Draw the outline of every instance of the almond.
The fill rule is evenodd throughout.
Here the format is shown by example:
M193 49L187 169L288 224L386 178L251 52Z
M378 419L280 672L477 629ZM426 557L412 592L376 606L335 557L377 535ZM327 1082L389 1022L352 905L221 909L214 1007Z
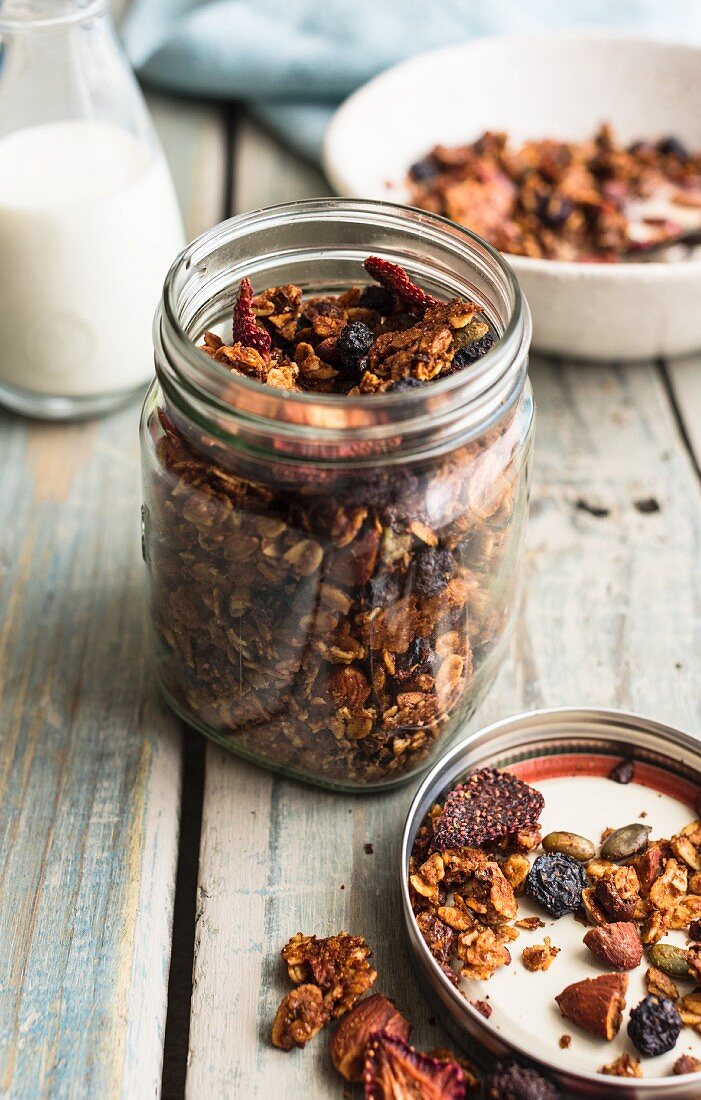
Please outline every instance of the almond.
M643 952L643 945L636 926L633 922L616 922L587 930L583 942L595 956L608 966L617 971L632 970L641 963Z
M593 979L586 979L568 986L555 998L564 1016L591 1034L610 1042L619 1031L628 983L628 975L623 973L602 975Z
M408 1041L412 1026L399 1012L391 1001L380 994L376 994L357 1003L342 1021L331 1040L329 1048L331 1059L338 1072L348 1081L357 1082L362 1080L367 1045L371 1036L375 1033L383 1033L398 1037L404 1041Z

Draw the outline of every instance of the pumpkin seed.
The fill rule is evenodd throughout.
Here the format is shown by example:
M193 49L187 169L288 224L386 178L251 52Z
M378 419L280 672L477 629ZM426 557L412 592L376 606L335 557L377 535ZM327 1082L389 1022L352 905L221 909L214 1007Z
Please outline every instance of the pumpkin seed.
M559 852L581 862L585 862L593 858L596 853L594 844L583 836L568 831L554 831L547 834L542 841L542 848L549 853Z
M687 950L665 943L658 943L649 948L648 957L652 965L670 977L675 978L690 978Z
M600 851L601 857L614 861L620 861L628 858L644 850L647 844L648 838L652 827L638 823L633 823L617 830L610 835L602 845Z

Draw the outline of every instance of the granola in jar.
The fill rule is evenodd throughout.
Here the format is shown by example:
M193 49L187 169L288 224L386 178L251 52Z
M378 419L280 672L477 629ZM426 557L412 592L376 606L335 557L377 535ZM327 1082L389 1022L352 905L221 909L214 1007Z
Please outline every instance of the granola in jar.
M462 381L478 388L492 360L489 396L499 384L499 326L506 324L485 304L463 294L439 295L385 256L349 261L329 291L310 278L252 286L246 274L232 284L233 327L203 326L186 352L197 364L196 387L212 379L220 387L211 420L189 405L166 342L158 351L171 362L160 370L162 388L147 399L144 417L145 553L149 569L159 675L166 697L187 720L233 750L258 761L325 784L355 789L391 785L429 764L432 752L472 710L496 670L517 597L527 496L532 404L523 374L491 408L490 418L467 431L469 402L456 405ZM449 248L465 245L440 226ZM385 216L401 222L410 211Z

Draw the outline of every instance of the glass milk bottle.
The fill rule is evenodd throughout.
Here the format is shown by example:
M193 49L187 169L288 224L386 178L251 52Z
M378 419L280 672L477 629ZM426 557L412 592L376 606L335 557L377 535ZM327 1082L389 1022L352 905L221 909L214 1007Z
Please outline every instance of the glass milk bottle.
M183 243L183 230L172 182L140 91L117 42L105 0L0 0L0 402L19 412L52 420L100 414L143 388L152 374L151 325L165 274Z

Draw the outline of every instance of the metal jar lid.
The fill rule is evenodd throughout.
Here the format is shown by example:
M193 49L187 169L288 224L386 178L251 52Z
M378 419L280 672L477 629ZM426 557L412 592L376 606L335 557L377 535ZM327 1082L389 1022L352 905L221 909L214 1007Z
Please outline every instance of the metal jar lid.
M403 831L401 857L401 889L404 920L409 942L411 959L428 1000L458 1043L474 1055L476 1045L495 1057L516 1059L535 1066L571 1095L632 1100L698 1100L701 1096L701 1073L643 1079L604 1076L600 1073L567 1068L511 1040L488 1022L444 975L424 941L415 920L408 890L408 865L415 837L429 809L468 773L482 767L504 768L530 759L567 754L612 756L612 764L623 756L641 764L649 764L701 789L701 743L691 735L630 712L592 708L552 708L523 713L490 725L467 736L438 761L424 779L411 804Z

